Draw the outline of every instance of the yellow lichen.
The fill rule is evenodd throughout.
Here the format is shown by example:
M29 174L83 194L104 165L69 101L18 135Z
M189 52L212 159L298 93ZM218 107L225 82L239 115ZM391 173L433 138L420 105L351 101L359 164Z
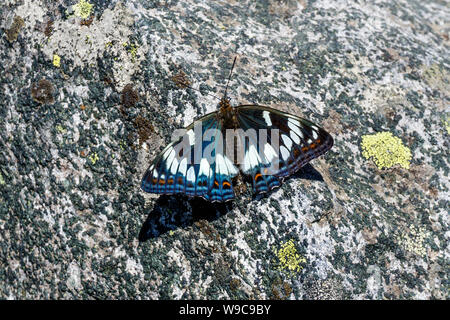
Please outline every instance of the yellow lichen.
M61 60L60 56L59 56L56 54L54 54L53 57L53 65L56 67L60 67L60 60Z
M137 54L138 47L139 46L133 43L124 42L122 45L128 52L131 56L133 63L135 59Z
M450 135L450 116L447 116L446 120L445 118L444 121L444 125L448 134Z
M424 245L425 240L428 236L428 233L425 228L421 227L416 227L413 225L411 225L409 234L402 233L397 236L397 241L401 247L402 247L407 251L413 253L422 257L426 257L426 249Z
M82 18L83 19L87 19L91 14L92 9L93 5L90 3L84 0L80 0L78 3L72 6L75 15Z
M58 132L63 133L64 133L68 130L64 128L60 125L57 125L56 128L58 131Z
M99 159L98 155L96 155L98 154L94 152L89 158L92 164L95 165L95 164Z
M281 245L279 249L274 251L277 257L277 269L284 272L293 273L301 271L303 268L302 263L306 263L306 259L299 254L298 253L292 238Z
M366 159L372 158L379 169L385 168L389 168L397 164L404 168L409 169L410 161L412 157L411 152L408 148L403 145L401 139L392 135L390 132L381 132L371 135L366 135L362 136L362 141L361 146L363 151L362 154Z

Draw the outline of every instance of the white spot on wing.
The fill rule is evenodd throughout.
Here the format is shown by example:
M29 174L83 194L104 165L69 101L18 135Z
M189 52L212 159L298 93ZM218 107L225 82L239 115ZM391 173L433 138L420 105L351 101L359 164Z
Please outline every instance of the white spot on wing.
M227 166L223 157L220 153L216 155L216 172L220 174L228 175L228 171Z
M298 135L293 131L291 129L290 134L290 138L295 142L293 143L300 144L300 139Z
M286 146L288 150L291 150L292 146L292 140L287 136L283 134L281 136L283 141Z
M170 152L167 158L166 163L166 169L169 170L170 170L170 167L175 156L175 151L173 147L169 149L170 151Z
M279 155L277 155L277 154L273 148L269 143L266 143L264 147L264 152L266 159L270 162Z
M296 119L289 118L288 121L288 127L299 136L303 138L303 134L302 134L300 129L300 125L299 121L295 120Z
M237 175L238 171L238 169L236 167L230 160L227 156L225 156L223 157L226 165L230 174L230 175L234 176Z
M172 162L172 164L170 170L171 174L175 175L177 172L179 162L178 162L177 158L174 158Z
M316 131L312 131L313 140L314 138L316 140L318 137L318 135Z
M263 111L263 117L265 121L268 126L272 126L272 121L271 123L270 115L268 111Z
M180 163L178 170L184 177L186 175L187 165L187 158L183 158Z
M208 176L210 170L210 166L208 160L206 158L202 158L200 163L199 176L204 175Z
M195 135L193 130L191 129L186 132L186 133L188 136L190 145L194 145L195 141Z
M195 170L193 166L192 166L188 169L187 176L186 175L187 179L187 180L193 183L195 182Z
M252 143L244 157L243 170L245 172L247 172L258 165L261 161L261 160L255 147Z

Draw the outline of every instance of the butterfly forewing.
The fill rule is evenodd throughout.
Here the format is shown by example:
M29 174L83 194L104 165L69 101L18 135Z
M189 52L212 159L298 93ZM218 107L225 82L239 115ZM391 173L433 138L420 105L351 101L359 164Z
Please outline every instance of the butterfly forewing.
M199 119L186 128L186 134L172 142L161 152L149 167L143 177L141 186L144 191L153 193L166 194L183 193L189 196L199 196L211 201L226 201L234 198L232 179L239 171L220 149L218 145L221 140L221 125L217 118L217 112L213 112ZM195 132L196 125L200 125L200 139L196 139ZM185 138L184 142L189 144L188 148L189 152L184 152L183 145L183 138ZM209 147L210 157L206 157L205 152ZM200 146L195 147L197 142Z
M236 108L238 116L239 125L245 130L251 128L255 129L259 136L262 132L267 132L267 139L260 139L258 135L258 141L253 141L253 145L246 143L245 156L241 168L244 174L251 175L255 193L262 193L272 189L280 185L280 180L294 173L301 167L313 159L323 154L331 148L333 144L333 139L326 131L307 120L302 118L267 107L254 105L241 105ZM277 141L272 141L272 137L271 133L274 129L279 131L276 136Z

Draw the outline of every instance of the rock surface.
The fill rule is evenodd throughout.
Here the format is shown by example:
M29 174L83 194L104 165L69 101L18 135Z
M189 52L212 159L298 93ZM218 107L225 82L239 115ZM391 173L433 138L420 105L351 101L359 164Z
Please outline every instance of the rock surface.
M450 131L449 86L449 7L447 1L289 1L84 1L9 0L0 4L1 27L0 134L0 297L11 299L96 298L207 299L449 299L449 137ZM170 141L171 133L216 108L234 57L239 57L229 89L233 104L254 103L266 105L311 119L332 133L336 145L324 156L317 159L266 197L241 197L229 205L212 205L202 200L144 194L139 182L150 161ZM363 157L362 137L388 131L412 153L408 164L379 169L373 158ZM185 88L178 80L182 74L193 88Z

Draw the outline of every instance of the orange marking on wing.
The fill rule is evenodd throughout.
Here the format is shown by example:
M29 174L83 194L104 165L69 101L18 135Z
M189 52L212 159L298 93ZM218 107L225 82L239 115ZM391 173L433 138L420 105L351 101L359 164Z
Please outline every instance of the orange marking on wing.
M179 183L177 184L182 184L183 182L183 178L182 177L178 177L177 182Z
M172 185L174 181L173 178L169 178L171 179L168 179L168 183L171 185Z
M316 141L317 144L320 144L321 142L320 138L319 140L318 138Z
M258 181L258 178L262 178L262 175L259 173L256 174L254 179L256 180L254 181Z
M312 143L310 146L311 149L315 149L316 148L316 144Z
M218 187L219 187L219 184L217 180L215 180L214 183L215 186Z
M157 182L157 178L153 178L152 180L152 184L156 184Z
M223 183L223 187L227 186L225 187L229 188L231 187L231 185L228 181L224 181Z
M162 185L166 182L165 181L164 179L160 179L159 182L160 185Z
M308 151L309 148L306 146L304 146L304 148L303 146L301 150L304 152Z

